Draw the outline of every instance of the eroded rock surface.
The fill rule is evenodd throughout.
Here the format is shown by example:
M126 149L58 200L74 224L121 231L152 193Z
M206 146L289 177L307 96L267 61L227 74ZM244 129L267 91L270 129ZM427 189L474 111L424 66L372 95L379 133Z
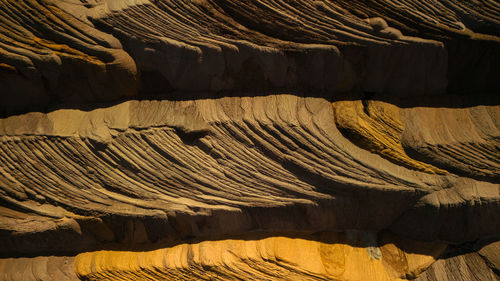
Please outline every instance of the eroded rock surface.
M0 280L236 280L499 280L500 193L500 107L498 103L500 63L500 5L495 1L365 1L93 0L0 0Z

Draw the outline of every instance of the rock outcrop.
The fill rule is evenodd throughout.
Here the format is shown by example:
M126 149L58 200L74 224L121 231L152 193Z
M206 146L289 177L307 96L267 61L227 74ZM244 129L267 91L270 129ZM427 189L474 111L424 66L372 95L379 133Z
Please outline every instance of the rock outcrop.
M268 0L242 1L218 0L0 0L0 280L437 280L500 280L500 109L498 95L500 88L500 4L493 0L357 1Z

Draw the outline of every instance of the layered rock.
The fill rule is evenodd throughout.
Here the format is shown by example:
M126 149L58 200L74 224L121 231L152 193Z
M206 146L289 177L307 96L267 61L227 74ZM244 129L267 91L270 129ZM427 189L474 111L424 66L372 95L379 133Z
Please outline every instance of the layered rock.
M494 1L459 2L451 1L258 1L40 0L0 1L0 256L0 280L256 280L401 280L497 280L499 271L498 240L500 233L500 110L497 99L500 68L500 6Z

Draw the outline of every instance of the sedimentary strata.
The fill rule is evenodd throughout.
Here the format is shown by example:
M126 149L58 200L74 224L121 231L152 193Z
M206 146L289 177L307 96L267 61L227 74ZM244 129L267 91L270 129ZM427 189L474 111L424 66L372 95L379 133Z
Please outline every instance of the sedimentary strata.
M472 3L460 1L281 1L53 0L0 1L0 280L270 280L274 279L295 280L497 280L499 272L498 239L500 232L500 109L498 102L500 63L500 5L494 1L483 0Z

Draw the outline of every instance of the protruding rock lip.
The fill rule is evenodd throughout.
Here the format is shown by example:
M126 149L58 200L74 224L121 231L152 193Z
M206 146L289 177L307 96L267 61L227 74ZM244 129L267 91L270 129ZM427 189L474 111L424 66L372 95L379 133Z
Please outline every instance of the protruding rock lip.
M475 31L495 31L497 17L487 11L488 3L475 7L459 3L435 2L425 7L434 11L432 16L421 6L408 2L409 9L391 2L383 5L364 3L359 4L303 1L295 4L301 7L284 4L255 5L249 2L237 4L225 0L183 3L175 8L161 1L98 1L89 8L77 2L44 1L33 3L31 9L23 9L32 14L32 20L43 22L43 18L67 29L57 30L46 24L28 25L22 17L9 18L10 27L18 32L9 32L13 46L8 46L1 69L9 70L2 82L5 93L0 104L0 114L4 116L30 111L46 111L48 107L58 107L62 104L86 104L170 93L180 98L200 91L216 97L220 91L236 95L243 95L247 92L263 93L282 92L337 98L345 93L360 92L373 92L380 96L419 98L423 95L495 93L499 87L492 75L497 72L500 39L494 36L477 34L464 27L468 25ZM35 52L16 49L25 40L34 42ZM25 2L3 3L5 10L22 9ZM137 19L151 23L155 28L138 24ZM473 16L463 14L463 9L467 9Z
M16 258L0 259L0 266L4 278L16 278L23 269L23 277L41 278L49 276L68 281L106 278L111 279L119 277L129 279L146 277L153 280L178 277L187 278L205 277L209 274L216 273L218 277L225 276L236 276L240 279L247 280L293 277L314 280L322 280L329 278L348 280L363 278L377 278L377 280L413 279L421 276L430 280L439 274L454 275L456 270L463 274L478 274L491 278L498 274L498 256L495 251L499 245L498 239L458 245L448 245L436 242L426 243L402 238L385 231L377 233L355 230L343 232L327 232L304 234L260 233L248 233L236 236L224 237L214 237L204 240L191 239L175 244L138 245L125 248L121 247L112 247L69 255L55 256L41 256L30 258ZM466 268L459 267L465 260ZM248 268L253 269L248 276Z
M4 163L0 165L2 188L10 208L32 214L40 239L50 241L65 237L79 243L67 244L59 243L58 249L76 249L106 241L125 241L118 226L112 227L114 221L121 225L138 225L155 240L159 235L179 240L188 237L205 237L218 233L230 234L256 230L271 231L287 230L299 232L353 229L390 229L401 236L432 241L440 240L458 243L498 233L498 186L492 183L458 177L452 174L437 175L399 166L388 161L355 145L337 130L332 104L322 98L306 98L289 95L271 95L264 97L239 97L182 101L132 101L86 112L72 109L63 109L46 114L32 113L0 120L0 128ZM448 122L440 122L434 125L457 128L455 117L467 116L472 109L404 108L397 110L391 105L389 114L399 114L401 126L408 127L409 122L423 122L429 126L435 121L418 121L428 115L451 114ZM15 242L0 248L8 252L29 252L22 241L32 240L31 234L19 227L15 218L5 222ZM426 125L411 129L417 145L424 139L439 144L442 140L425 131ZM469 138L477 143L488 144L491 140L469 134L457 135L458 142L468 142ZM64 216L75 220L80 230L60 221ZM37 245L36 252L56 247L49 243ZM473 130L481 131L485 122L467 124ZM354 116L344 116L355 125L364 120ZM171 175L191 178L179 185ZM373 119L385 111L368 109ZM489 111L474 110L485 121ZM258 164L244 163L253 153ZM51 236L54 229L65 229L57 236ZM467 217L460 214L466 210L474 210ZM467 162L463 155L457 152L458 160ZM229 190L221 192L221 181ZM47 201L59 207L41 205ZM154 230L162 222L166 228ZM404 114L399 112L414 112L415 116ZM260 187L258 193L252 193L255 187ZM27 165L16 166L21 161ZM440 157L439 150L434 157Z
M244 235L211 240L195 241L150 251L138 250L141 252L113 251L100 251L80 254L75 259L75 269L78 275L83 278L99 275L109 276L127 274L130 263L122 264L109 257L115 256L140 256L137 260L140 268L150 268L158 271L158 275L165 271L175 276L177 270L182 272L184 268L190 268L190 275L204 274L204 270L208 268L219 275L237 275L241 279L269 278L276 273L271 270L261 270L266 267L284 266L275 278L284 278L283 273L290 269L297 274L305 274L314 280L326 277L348 278L361 274L358 267L349 267L354 263L359 262L374 269L369 271L381 280L407 276L416 276L430 265L445 249L446 245L438 243L423 243L398 238L388 233L377 234L361 231L349 231L345 233L326 232L322 233L291 235L249 233ZM251 276L246 276L246 267L252 268L257 265ZM204 268L200 273L196 272L199 267ZM141 275L140 271L131 273Z

